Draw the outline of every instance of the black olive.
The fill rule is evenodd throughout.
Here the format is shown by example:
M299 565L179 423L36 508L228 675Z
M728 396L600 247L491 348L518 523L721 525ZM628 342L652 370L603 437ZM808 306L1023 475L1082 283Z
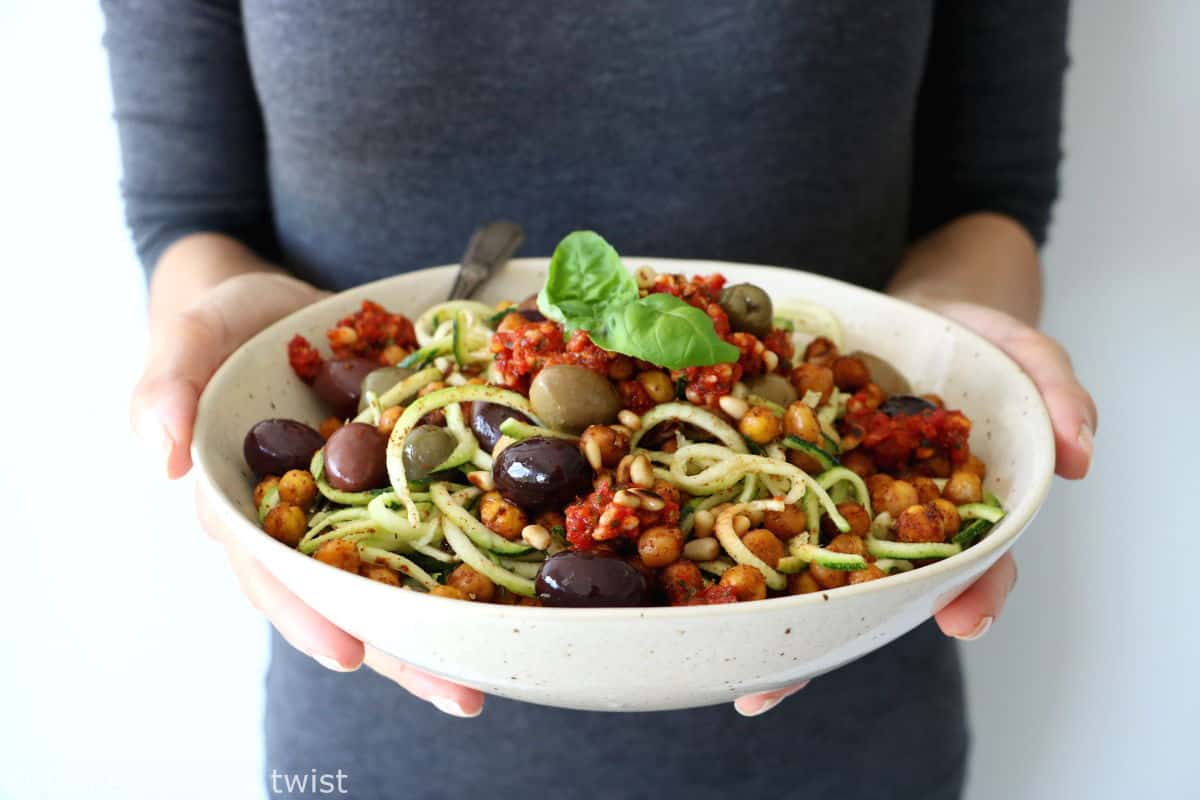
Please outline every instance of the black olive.
M620 558L583 551L565 551L547 559L538 571L535 585L538 597L546 606L571 607L624 607L641 605L646 591L646 580L638 570Z
M499 428L506 419L513 418L525 423L531 422L528 417L517 411L502 405L480 401L474 401L471 406L470 425L476 439L486 452L491 453L501 435Z
M543 322L547 319L538 309L520 309L518 313L528 322Z
M752 284L743 283L726 287L722 290L719 300L720 305L727 314L732 328L737 331L747 332L761 338L770 333L773 325L773 304L768 294L761 288Z
M312 385L313 390L329 407L335 415L344 419L353 416L357 411L362 383L365 377L380 366L377 362L358 357L347 357L323 362L315 376Z
M247 463L257 476L270 475L282 476L286 472L293 469L307 470L313 455L324 445L324 439L316 430L298 421L287 419L268 419L256 423L248 432L244 440L243 453Z
M386 451L387 440L374 426L358 423L352 423L343 426L334 432L325 444L324 467L325 476L331 486L344 491L355 492L381 487L387 484Z
M936 406L923 398L910 395L895 395L886 399L879 407L879 411L891 417L916 415L928 411L934 410Z
M539 511L547 508L560 510L580 495L591 491L593 473L589 465L573 442L564 439L544 437L535 437L507 446L493 463L493 480L496 488L504 498L529 511Z

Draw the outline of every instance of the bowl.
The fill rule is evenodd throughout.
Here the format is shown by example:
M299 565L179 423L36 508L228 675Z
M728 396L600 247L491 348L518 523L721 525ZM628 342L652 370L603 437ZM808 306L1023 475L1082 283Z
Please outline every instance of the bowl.
M412 317L448 295L457 267L452 265L404 274L349 290L299 311L264 330L229 357L212 378L201 399L193 444L198 477L216 491L217 511L235 538L296 595L350 634L414 666L493 695L564 708L621 711L667 710L723 703L747 693L770 690L831 671L904 635L951 601L1013 545L1045 499L1053 473L1054 447L1048 416L1033 383L1007 356L972 332L924 309L842 282L794 270L707 261L626 258L630 267L647 264L659 272L694 274L721 272L732 282L750 281L766 289L780 306L795 297L828 306L843 322L846 349L866 349L891 361L922 392L935 392L973 419L971 446L989 466L986 486L1005 500L1007 515L982 541L957 556L885 579L822 592L751 603L709 606L602 609L564 609L468 603L397 589L327 566L272 539L257 526L251 474L242 458L242 438L254 423L267 417L287 417L315 423L326 416L313 393L293 375L286 357L286 342L298 332L319 343L327 327L369 298ZM547 259L519 259L506 264L478 294L483 301L518 300L539 289L545 276Z

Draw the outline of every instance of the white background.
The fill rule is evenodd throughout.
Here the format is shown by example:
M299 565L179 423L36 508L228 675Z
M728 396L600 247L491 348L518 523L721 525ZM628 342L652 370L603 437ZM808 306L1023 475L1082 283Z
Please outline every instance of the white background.
M8 373L4 378L0 483L7 489L0 531L0 604L5 643L0 664L0 797L259 798L261 674L265 664L264 628L240 598L217 549L199 534L189 516L191 486L152 481L126 433L125 396L136 375L142 347L142 282L124 232L117 194L119 172L100 37L102 21L93 5L7 0L0 7L0 264L7 281L0 294ZM1047 329L1066 343L1101 406L1096 468L1084 485L1059 483L1034 527L1018 547L1022 577L1005 616L983 640L965 647L975 740L969 799L1175 797L1190 785L1200 707L1197 690L1200 534L1183 522L1196 493L1194 456L1200 441L1196 420L1200 222L1200 85L1195 44L1200 28L1200 3L1079 2L1072 21L1063 194L1046 257L1048 290Z

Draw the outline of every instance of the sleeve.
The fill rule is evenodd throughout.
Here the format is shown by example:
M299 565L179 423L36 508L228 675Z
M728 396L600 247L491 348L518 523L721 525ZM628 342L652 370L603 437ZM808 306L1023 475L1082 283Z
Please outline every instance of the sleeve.
M164 250L177 239L192 232L218 232L233 236L269 258L274 250L262 118L251 76L238 0L101 0L106 22L104 42L109 58L115 118L119 137L123 172L122 189L128 223L141 262L149 275Z
M914 169L910 235L916 238L959 215L974 211L992 211L1005 214L1021 222L1039 245L1044 243L1058 189L1063 81L1068 62L1067 48L1068 0L1004 0L1000 2L964 2L960 0L937 0L924 77L919 94L914 140Z

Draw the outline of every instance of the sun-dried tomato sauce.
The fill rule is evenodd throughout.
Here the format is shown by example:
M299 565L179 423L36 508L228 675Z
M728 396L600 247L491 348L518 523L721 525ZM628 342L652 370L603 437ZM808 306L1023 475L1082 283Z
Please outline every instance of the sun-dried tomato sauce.
M325 333L335 359L356 356L378 361L386 366L396 363L417 344L414 326L406 316L389 312L382 305L364 299L360 310L343 318ZM320 353L302 335L295 335L288 345L289 362L297 376L307 383L312 381L324 360Z
M968 441L971 425L970 420L960 411L937 408L917 414L890 416L878 410L849 411L841 423L843 429L862 437L858 447L870 454L877 467L882 470L893 471L904 469L915 459L926 459L938 454L946 454L954 465L961 465L971 456Z
M644 531L657 526L673 527L679 524L680 513L678 490L664 484L654 488L654 493L663 500L664 506L661 510L633 509L613 502L613 495L619 488L629 488L625 485L614 487L610 481L600 480L593 492L568 507L565 512L567 540L577 550L591 550L601 543L618 539L636 540Z

